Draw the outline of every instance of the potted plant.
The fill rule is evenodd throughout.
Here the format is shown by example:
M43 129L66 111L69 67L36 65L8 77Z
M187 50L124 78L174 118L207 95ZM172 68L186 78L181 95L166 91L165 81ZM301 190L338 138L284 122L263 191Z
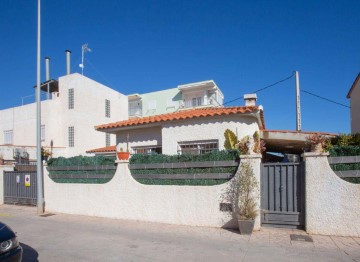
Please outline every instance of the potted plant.
M130 152L124 152L122 147L121 147L119 152L117 152L118 159L121 160L128 160L130 155Z
M307 143L310 147L311 152L322 153L324 150L324 148L328 140L329 139L325 136L318 133L314 133L306 138L307 142Z
M41 157L43 161L44 159L46 162L51 155L51 152L43 147L41 147Z
M238 222L240 234L244 234L247 235L252 233L254 227L255 219L258 214L257 204L257 200L259 185L251 166L250 163L244 163L241 167L239 175L237 179L237 206L236 215Z

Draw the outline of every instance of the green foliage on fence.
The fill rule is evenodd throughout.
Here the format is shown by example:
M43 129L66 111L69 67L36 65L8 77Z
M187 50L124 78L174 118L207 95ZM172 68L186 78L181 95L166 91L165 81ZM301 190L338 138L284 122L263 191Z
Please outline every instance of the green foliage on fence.
M138 182L142 184L151 185L173 185L194 186L210 186L222 184L228 181L229 180L223 179L216 180L212 179L185 179L179 180L159 179L137 179Z
M52 158L47 162L48 166L91 166L110 165L114 165L115 157L105 156L91 156L93 157L85 156L74 156L76 157L64 158L65 157Z
M96 170L96 166L115 165L115 157L103 156L95 156L91 157L85 156L74 156L76 157L64 158L65 157L51 158L47 163L49 167L84 166L92 166L95 168L91 170L80 170L58 171L52 170L48 172L52 175L68 175L70 174L75 176L75 178L51 178L54 182L61 183L79 183L98 184L102 184L107 182L111 180L111 178L91 178L91 175L108 174L114 174L116 170L108 170L104 169ZM89 175L89 178L76 178L76 175Z
M136 154L132 155L130 159L130 164L138 164L161 163L168 163L191 162L215 161L235 160L239 158L239 150L224 150L222 151L215 151L205 154L199 155L185 154L173 155L151 154L152 155Z
M360 146L334 146L329 152L331 157L344 156L351 156L360 155Z
M131 172L133 174L194 174L215 173L233 173L236 171L237 167L214 167L212 168L174 168L154 169L132 169Z
M199 155L184 154L180 155L164 155L160 154L146 155L137 154L132 156L130 159L130 164L142 164L165 163L197 162L239 160L239 150L225 150L223 151L214 151L210 153ZM189 174L190 178L192 174L219 173L231 173L235 174L237 167L223 167L206 167L202 168L198 167L194 168L168 168L138 169L131 169L131 174ZM157 179L146 179L135 179L140 183L148 185L176 185L199 186L208 186L221 184L227 182L229 179Z
M356 156L360 155L360 146L334 146L329 152L331 157L350 156ZM351 163L347 164L332 164L331 167L334 171L339 171L356 170L360 170L360 163ZM360 178L342 178L346 181L353 183L360 184ZM344 139L342 140L344 141L348 139L348 138Z
M91 178L83 179L79 179L73 178L69 179L53 178L52 180L57 183L74 183L91 184L103 184L108 182L112 179L110 178L99 178L95 179Z

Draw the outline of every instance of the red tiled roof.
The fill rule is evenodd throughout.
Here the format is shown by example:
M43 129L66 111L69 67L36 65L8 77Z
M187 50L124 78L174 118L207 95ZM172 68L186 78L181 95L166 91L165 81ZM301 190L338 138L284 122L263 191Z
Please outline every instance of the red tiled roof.
M262 128L266 128L265 127L263 112L258 106L241 106L237 107L217 107L203 108L184 110L176 111L178 112L164 114L132 119L111 123L96 126L95 129L98 130L109 129L113 128L133 126L147 124L162 122L181 120L197 118L227 115L234 115L239 114L252 113L260 110L260 116L262 124Z
M350 98L351 96L351 94L353 90L358 82L359 80L360 82L360 72L354 81L347 95L347 98Z
M112 146L105 147L93 149L86 151L86 153L103 153L112 152L116 152L116 146L114 145Z

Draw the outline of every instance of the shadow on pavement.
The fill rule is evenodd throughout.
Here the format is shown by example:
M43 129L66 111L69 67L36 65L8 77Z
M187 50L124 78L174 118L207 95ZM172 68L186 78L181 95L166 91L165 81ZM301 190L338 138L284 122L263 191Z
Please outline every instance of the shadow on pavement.
M20 243L20 244L23 249L23 251L22 262L33 262L38 261L38 252L36 250L29 246L21 242Z

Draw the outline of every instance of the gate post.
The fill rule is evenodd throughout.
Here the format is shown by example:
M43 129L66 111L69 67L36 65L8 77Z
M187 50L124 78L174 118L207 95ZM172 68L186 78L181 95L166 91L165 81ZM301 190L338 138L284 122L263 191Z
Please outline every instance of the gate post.
M260 189L261 187L260 183L261 171L261 163L262 155L260 154L252 154L248 155L240 155L240 161L239 170L241 170L242 165L245 163L249 163L252 168L252 169L257 180L259 187L259 191L258 189L255 196L257 200L257 209L258 215L255 220L254 230L260 230L261 226L261 216L260 209L261 205L260 201L261 197Z

